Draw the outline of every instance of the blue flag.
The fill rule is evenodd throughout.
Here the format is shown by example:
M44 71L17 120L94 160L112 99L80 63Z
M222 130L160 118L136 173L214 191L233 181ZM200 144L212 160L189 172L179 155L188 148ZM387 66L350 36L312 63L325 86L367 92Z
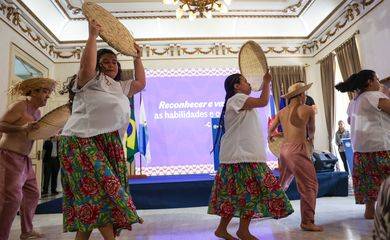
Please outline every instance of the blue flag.
M143 99L141 97L139 122L138 133L138 149L140 153L144 157L147 162L150 162L151 158L149 141L149 137L147 125L145 108Z

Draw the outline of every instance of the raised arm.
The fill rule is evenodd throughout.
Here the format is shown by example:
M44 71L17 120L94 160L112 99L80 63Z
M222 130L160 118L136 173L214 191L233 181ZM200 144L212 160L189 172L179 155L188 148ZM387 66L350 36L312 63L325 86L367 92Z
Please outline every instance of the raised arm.
M129 93L128 92L128 97L130 97L137 93L141 91L145 88L146 84L146 80L144 67L141 58L141 49L136 43L135 46L137 50L137 57L134 58L134 59L135 81L132 82Z
M261 96L258 98L250 97L246 100L242 109L245 110L247 110L255 108L263 107L267 105L269 101L270 91L270 84L272 77L268 71L264 76L263 79L263 84Z
M86 83L92 79L96 73L97 53L97 48L96 39L98 35L101 30L101 25L97 24L94 20L89 23L89 36L84 50L80 61L80 69L78 75L78 80L77 84L79 88L83 87Z

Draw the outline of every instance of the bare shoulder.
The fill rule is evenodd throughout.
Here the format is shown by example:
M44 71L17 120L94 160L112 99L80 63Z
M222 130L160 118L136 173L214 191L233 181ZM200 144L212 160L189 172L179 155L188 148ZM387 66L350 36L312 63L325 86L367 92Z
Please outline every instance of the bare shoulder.
M27 105L26 101L22 100L23 101L14 102L16 103L11 104L8 110L8 112L13 112L20 113L26 111L27 107Z
M277 115L281 116L285 114L287 110L288 109L284 108L280 110L277 114Z
M314 112L313 107L306 105L301 105L300 107L299 105L299 110L309 114L313 112Z
M11 123L15 121L21 117L25 111L26 111L27 107L26 101L18 101L18 102L11 104L8 110L1 116L0 121Z

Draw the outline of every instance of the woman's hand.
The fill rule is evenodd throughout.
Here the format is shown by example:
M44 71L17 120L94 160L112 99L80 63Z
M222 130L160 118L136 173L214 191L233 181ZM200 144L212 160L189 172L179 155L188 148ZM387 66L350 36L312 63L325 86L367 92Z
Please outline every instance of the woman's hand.
M142 50L140 46L138 44L134 43L134 46L137 52L137 56L133 58L138 59L136 58L140 59L142 55Z
M30 131L38 129L39 127L37 123L38 122L31 122L27 123L21 127L22 131L30 132Z
M267 72L263 77L263 81L267 83L271 82L272 78L272 77L270 73L268 69Z
M89 22L89 37L95 39L100 35L98 34L102 31L101 27L102 29L101 25L100 25L94 20L93 20Z

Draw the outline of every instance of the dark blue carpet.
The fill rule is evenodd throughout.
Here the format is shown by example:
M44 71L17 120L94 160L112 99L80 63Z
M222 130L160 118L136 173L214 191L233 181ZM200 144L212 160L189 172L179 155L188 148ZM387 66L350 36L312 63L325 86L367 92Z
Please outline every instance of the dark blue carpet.
M133 179L129 180L130 184L130 191L137 209L152 209L171 208L192 207L207 206L211 190L213 184L214 176L206 174L200 174L198 175L162 176L155 176L144 179ZM348 196L348 176L346 172L330 172L328 173L317 173L319 185L319 190L318 197L331 196ZM62 206L62 198L60 198L44 203L38 205L36 212L37 214L60 213ZM291 200L300 199L294 179L286 193ZM274 171L275 176L279 175L278 171Z

